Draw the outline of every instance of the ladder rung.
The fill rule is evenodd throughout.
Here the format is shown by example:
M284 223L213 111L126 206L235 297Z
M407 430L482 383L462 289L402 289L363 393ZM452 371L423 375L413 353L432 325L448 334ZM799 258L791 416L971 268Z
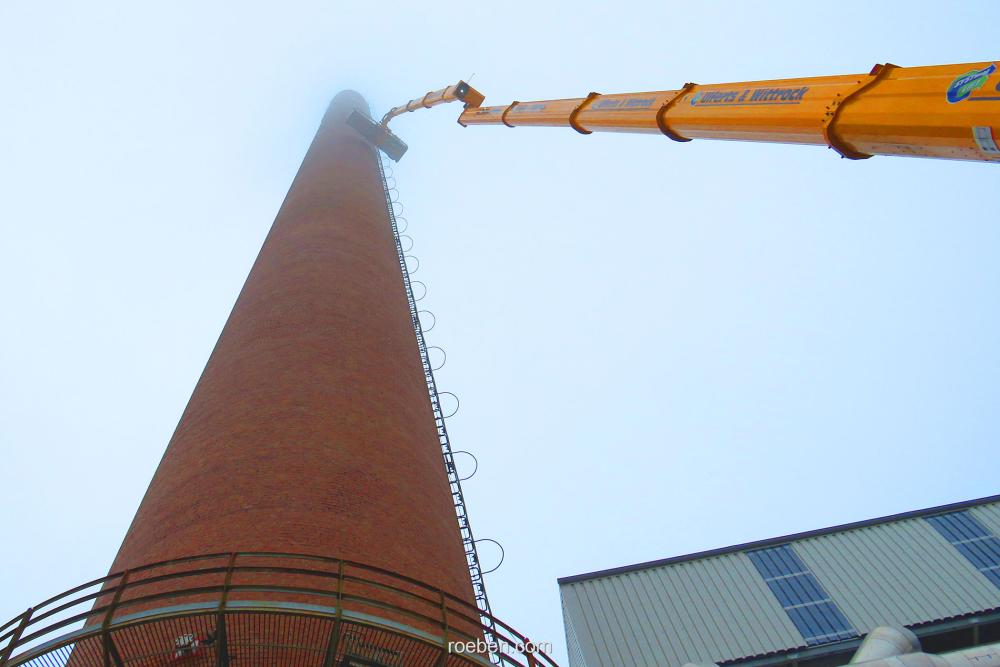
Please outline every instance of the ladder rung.
M425 341L406 261L402 247L399 228L387 185L384 167L380 158L377 163L382 177L388 216L397 251L397 258L404 281L408 306L421 360L433 415L456 512L456 516L467 557L471 580L477 605L482 612L490 614L490 606L482 579L482 573L475 544L471 530L447 431L429 355L429 351ZM482 615L483 626L494 628L492 619ZM492 632L484 631L485 638L492 643L495 637ZM490 654L491 662L498 664L499 659L496 655Z

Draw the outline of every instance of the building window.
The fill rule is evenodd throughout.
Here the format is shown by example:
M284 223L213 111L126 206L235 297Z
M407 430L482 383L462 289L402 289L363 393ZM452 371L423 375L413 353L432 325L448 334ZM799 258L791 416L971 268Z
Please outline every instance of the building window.
M1000 589L1000 540L967 511L964 510L950 513L927 517L926 520L970 562L996 586Z
M787 545L747 552L749 558L808 645L818 645L855 637L859 634L793 550L792 545Z

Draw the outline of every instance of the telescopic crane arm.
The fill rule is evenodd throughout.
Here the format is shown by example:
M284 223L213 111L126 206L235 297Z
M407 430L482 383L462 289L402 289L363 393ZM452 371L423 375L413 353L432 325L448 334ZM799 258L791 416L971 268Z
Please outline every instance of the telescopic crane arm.
M499 106L482 106L484 96L463 81L390 110L378 126L366 119L369 129L363 134L398 161L406 146L388 129L389 120L403 113L457 100L466 103L458 121L462 126L485 125L567 127L586 135L595 132L620 132L662 134L674 140L715 139L828 146L847 159L865 159L875 154L991 162L1000 162L1000 73L995 62L976 63L905 68L889 64L876 66L867 74L845 75L703 85L690 83L676 90L612 94L589 93L586 97L511 103Z
M387 112L381 122L382 127L387 127L390 120L395 117L404 113L414 111L419 108L429 108L445 103L456 101L463 101L467 108L479 108L485 97L464 81L459 81L458 83L436 91L429 92L421 98L412 100L403 106L394 107Z

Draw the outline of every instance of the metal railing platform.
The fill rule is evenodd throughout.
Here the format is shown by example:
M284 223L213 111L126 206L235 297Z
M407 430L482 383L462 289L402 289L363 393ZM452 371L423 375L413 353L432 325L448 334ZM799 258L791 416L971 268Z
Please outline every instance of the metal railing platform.
M492 663L513 667L558 667L555 662L517 631L491 615L483 622L484 613L477 605L403 575L352 561L296 554L247 552L206 555L161 562L108 575L50 598L0 627L0 667L168 667L255 667L259 666L348 667L486 667Z

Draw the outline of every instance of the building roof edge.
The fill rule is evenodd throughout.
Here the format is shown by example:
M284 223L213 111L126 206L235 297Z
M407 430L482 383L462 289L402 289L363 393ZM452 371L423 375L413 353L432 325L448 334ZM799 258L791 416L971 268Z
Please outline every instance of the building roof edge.
M962 501L838 525L750 542L640 563L558 578L558 585L562 585L649 569L757 548L761 548L818 536L835 533L876 525L952 511L1000 501L1000 494Z

